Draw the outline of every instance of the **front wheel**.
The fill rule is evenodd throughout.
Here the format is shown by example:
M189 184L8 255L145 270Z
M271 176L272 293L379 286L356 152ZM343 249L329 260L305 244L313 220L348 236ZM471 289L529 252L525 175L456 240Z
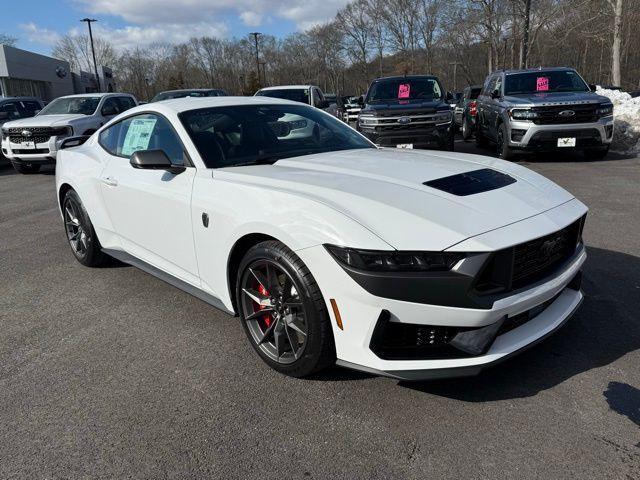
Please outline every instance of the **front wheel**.
M18 173L25 174L37 173L40 169L41 165L35 164L31 164L13 163L13 167Z
M513 150L509 147L508 142L508 134L506 126L503 122L499 127L497 137L496 143L496 147L497 153L499 157L505 160L510 160L514 158L514 154Z
M79 262L85 266L94 267L102 265L108 257L102 252L101 247L87 212L82 203L78 194L73 190L68 190L65 195L62 204L63 217L68 240L69 244L74 255Z
M237 307L246 333L254 349L267 364L280 373L296 377L309 376L335 363L335 349L331 325L325 303L315 279L298 256L279 241L265 241L251 248L241 262L236 287Z
M463 120L462 127L462 137L465 142L470 140L469 139L471 138L472 134L472 130L469 124L467 119L466 116Z

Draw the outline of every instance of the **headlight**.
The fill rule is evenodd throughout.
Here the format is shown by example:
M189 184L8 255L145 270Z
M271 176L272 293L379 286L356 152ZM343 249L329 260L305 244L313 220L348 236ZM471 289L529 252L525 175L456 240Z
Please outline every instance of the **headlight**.
M384 272L415 272L438 271L450 271L465 255L461 253L434 252L383 251L361 250L331 245L324 246L338 262L345 266L360 270Z
M613 114L613 105L611 104L602 104L596 111L597 115L602 116L608 116Z
M511 117L515 120L530 120L538 118L538 114L533 111L525 109L514 109L509 112Z
M438 112L434 118L435 123L446 123L450 121L452 117L451 115L451 111L447 111L443 112Z
M363 126L375 126L377 123L377 119L375 116L371 115L359 115L358 120L359 124Z

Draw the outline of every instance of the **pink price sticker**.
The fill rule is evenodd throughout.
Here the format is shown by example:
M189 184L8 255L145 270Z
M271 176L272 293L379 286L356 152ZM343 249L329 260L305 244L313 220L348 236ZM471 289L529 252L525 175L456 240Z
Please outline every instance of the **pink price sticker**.
M398 98L400 99L409 98L410 96L410 84L400 84L399 87L398 94Z
M537 81L536 88L537 91L548 91L549 89L549 78L547 77L537 77Z

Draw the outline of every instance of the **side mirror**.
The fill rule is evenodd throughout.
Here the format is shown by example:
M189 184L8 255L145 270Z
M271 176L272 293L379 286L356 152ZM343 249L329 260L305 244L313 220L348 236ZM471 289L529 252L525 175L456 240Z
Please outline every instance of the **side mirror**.
M320 102L320 107L321 109L325 109L329 107L330 106L330 102L326 99Z
M183 173L186 169L184 166L176 165L172 164L170 160L164 151L159 149L154 149L150 150L141 150L133 153L130 158L130 163L132 167L138 169L161 170L165 170L175 174Z
M454 99L454 95L450 92L446 92L445 99L448 103L451 103Z
M592 92L596 92L597 89L597 85L593 84L589 84L590 91Z
M496 99L500 98L500 91L498 90L493 90L490 95L492 99Z
M361 96L357 98L357 103L362 106L365 104L365 100L364 96Z
M76 147L82 145L92 136L88 135L82 135L78 136L69 137L63 140L60 145L59 150Z

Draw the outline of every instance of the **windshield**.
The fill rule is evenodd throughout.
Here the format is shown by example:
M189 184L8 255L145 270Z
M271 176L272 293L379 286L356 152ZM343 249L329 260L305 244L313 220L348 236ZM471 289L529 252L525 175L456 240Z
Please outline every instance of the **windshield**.
M174 91L162 92L153 97L152 102L170 99L173 99L189 97L203 97L218 96L222 96L222 92L218 90L203 91L201 90L181 90L179 91Z
M576 72L571 70L562 70L558 71L538 71L506 75L505 84L505 95L529 94L559 92L589 92L590 90L588 86Z
M256 96L265 96L267 97L285 99L299 102L301 103L310 104L309 97L309 89L304 89L296 89L262 90L256 93Z
M442 90L436 78L401 78L397 79L393 79L377 81L372 84L368 93L366 102L371 103L387 101L420 100L425 100L430 101L442 99Z
M95 112L100 101L100 97L69 97L65 98L59 98L53 101L43 108L37 116L59 114L74 114L91 115Z
M311 154L353 149L376 148L372 144L343 122L312 107L292 105L242 105L236 106L207 108L187 111L178 115L208 168L215 168L259 164L271 164L280 159Z

